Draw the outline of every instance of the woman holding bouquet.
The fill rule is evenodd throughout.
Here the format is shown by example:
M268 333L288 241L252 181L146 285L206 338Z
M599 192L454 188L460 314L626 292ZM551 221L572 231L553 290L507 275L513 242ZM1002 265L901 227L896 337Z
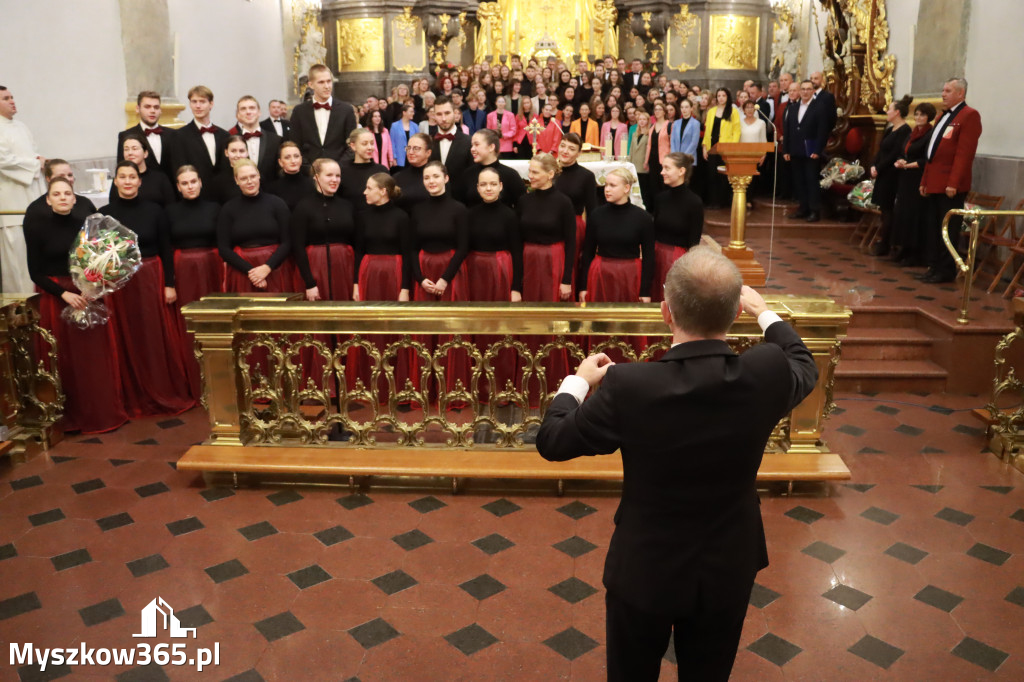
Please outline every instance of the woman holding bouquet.
M143 264L125 287L111 295L109 303L126 408L131 417L179 414L197 403L186 378L185 361L192 354L171 306L177 300L173 256L167 215L161 207L138 196L141 182L136 164L128 160L117 163L114 184L119 198L101 210L137 234Z
M25 219L25 233L29 274L41 295L39 305L41 326L53 334L58 346L57 362L66 399L62 424L65 430L99 433L116 429L128 420L121 392L112 325L102 324L82 330L60 318L65 305L82 311L88 302L73 284L69 272L69 253L77 241L82 223L71 214L76 201L73 188L65 178L59 177L50 182L46 196L46 203L49 210L29 213ZM48 348L40 348L38 355L41 359Z
M219 253L226 264L225 291L230 292L246 293L253 292L284 292L293 290L293 268L287 258L290 251L289 213L286 204L278 197L260 191L260 174L253 160L243 159L235 163L234 178L243 195L228 202L222 209L218 220L217 237Z

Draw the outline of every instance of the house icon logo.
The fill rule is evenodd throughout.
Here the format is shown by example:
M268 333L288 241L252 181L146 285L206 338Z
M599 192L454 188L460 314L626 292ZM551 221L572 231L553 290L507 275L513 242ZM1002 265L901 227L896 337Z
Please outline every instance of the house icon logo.
M132 636L136 638L147 638L156 637L159 629L166 630L171 638L187 638L191 632L191 637L196 638L196 628L185 628L181 627L179 620L174 614L173 608L158 596L141 610L141 632Z

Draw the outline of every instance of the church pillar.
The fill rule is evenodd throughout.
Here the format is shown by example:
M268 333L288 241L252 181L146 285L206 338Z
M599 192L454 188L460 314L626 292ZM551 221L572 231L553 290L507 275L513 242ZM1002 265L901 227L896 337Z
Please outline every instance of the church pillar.
M185 107L178 101L176 91L175 44L171 33L167 0L120 0L121 36L125 65L127 88L127 96L125 108L127 128L138 123L136 105L138 93L146 90L158 92L162 99L161 124L182 125L177 116Z

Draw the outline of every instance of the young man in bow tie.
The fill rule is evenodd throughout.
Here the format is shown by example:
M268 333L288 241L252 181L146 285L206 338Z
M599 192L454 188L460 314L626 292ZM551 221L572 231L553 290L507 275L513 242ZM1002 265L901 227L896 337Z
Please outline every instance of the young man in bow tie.
M328 67L320 64L311 67L308 76L308 84L313 92L312 100L297 105L292 111L290 136L292 140L298 144L306 167L320 157L332 158L339 161L348 149L347 140L349 135L356 127L356 114L353 106L346 102L333 98L333 75Z
M138 133L145 138L149 159L156 161L150 165L158 168L171 179L178 165L178 152L176 144L176 131L160 125L159 120L162 112L160 94L153 91L143 91L138 94L136 108L140 123L118 134L117 161L124 161L123 148L124 138L131 133Z
M180 156L180 165L190 164L196 168L202 183L201 197L207 199L212 198L213 180L216 174L227 162L224 152L229 135L227 131L213 124L210 117L214 99L212 91L207 86L197 85L188 91L188 101L194 119L176 132Z
M268 117L262 120L260 124L263 129L275 132L283 141L287 141L291 139L290 135L291 125L287 117L287 105L283 100L273 99L268 104Z
M472 164L472 158L470 150L471 143L470 138L459 127L454 108L450 99L443 95L435 99L434 112L438 125L438 130L434 137L434 148L431 158L441 160L445 165L448 171L449 178L458 179L462 172Z
M239 99L236 108L236 116L238 123L228 132L232 135L240 135L244 138L248 151L248 158L255 162L260 173L261 181L266 183L277 177L278 162L278 155L282 139L273 132L262 130L259 125L260 106L257 100L248 94Z

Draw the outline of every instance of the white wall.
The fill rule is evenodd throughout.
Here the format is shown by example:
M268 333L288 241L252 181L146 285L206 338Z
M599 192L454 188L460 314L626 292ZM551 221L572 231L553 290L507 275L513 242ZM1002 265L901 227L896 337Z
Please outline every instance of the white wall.
M1024 137L1021 133L1021 121L1019 84L1024 81L1024 44L1019 33L1024 25L1024 3L1019 0L973 0L971 14L965 74L969 84L967 103L980 111L984 131L979 142L978 154L1024 158ZM918 39L923 39L923 31L919 26Z
M0 83L11 89L18 105L17 117L32 130L41 154L47 157L62 157L70 160L111 156L116 146L116 133L123 128L126 84L118 0L90 0L87 6L79 0L0 0L3 34L0 44Z
M119 4L117 0L0 0L0 66L0 83L11 89L19 106L18 118L32 129L41 155L72 160L95 159L114 155L117 132L125 128L124 103L135 95L127 93ZM252 94L265 109L268 99L285 97L289 66L285 64L280 0L168 0L171 33L179 34L178 98L184 105L188 88L199 83L209 86L215 93L214 121L223 126L234 125L234 103L241 95ZM181 116L186 121L191 119L187 107Z

